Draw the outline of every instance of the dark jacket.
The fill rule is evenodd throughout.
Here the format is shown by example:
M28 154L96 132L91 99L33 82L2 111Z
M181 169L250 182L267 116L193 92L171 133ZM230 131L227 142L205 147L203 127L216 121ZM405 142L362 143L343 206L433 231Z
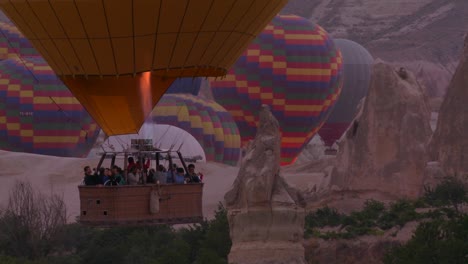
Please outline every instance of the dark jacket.
M96 174L89 175L85 174L84 181L85 185L90 186L101 184L102 184L100 179L98 175Z

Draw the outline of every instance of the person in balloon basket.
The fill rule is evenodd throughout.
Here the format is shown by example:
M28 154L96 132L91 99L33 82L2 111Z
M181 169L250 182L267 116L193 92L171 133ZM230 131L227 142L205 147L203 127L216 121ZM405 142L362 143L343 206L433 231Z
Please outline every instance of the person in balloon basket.
M134 167L137 167L137 163L135 161L133 157L128 157L127 160L128 161L127 170L129 172L131 172Z
M180 167L178 168L177 168L175 176L175 183L178 184L183 184L187 182L185 180L184 169Z
M116 165L115 164L112 168L112 174L115 178L119 186L120 185L125 185L126 183L125 178L123 176L123 170L119 167Z
M155 179L157 183L162 184L166 184L167 182L167 171L165 167L161 164L157 167L157 170L155 175L156 179Z
M119 185L119 184L115 176L114 174L113 176L111 169L107 168L106 168L104 173L104 177L103 180L104 186L115 186Z
M84 184L88 186L93 186L102 184L101 180L95 170L94 173L89 166L85 166L84 169L84 175L85 173L84 180Z
M195 165L193 164L189 164L187 168L188 168L188 171L186 175L185 175L187 182L192 183L200 183L202 179L203 175L203 174L195 172Z
M150 161L150 159L146 159L145 157L140 158L142 159L138 158L136 163L135 166L136 166L142 170L143 172L147 172L149 170L150 164L151 159Z
M172 164L167 171L166 176L166 182L169 183L175 183L175 177L177 173L177 166L176 164Z
M139 182L140 176L138 167L134 166L133 166L127 176L127 179L128 185L137 185Z

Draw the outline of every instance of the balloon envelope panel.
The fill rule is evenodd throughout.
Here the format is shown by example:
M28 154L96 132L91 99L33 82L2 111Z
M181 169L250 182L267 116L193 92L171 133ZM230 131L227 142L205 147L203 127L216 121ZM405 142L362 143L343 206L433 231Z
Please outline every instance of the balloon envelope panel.
M343 39L335 39L335 44L341 51L343 58L343 63L344 81L342 91L340 97L334 107L332 112L321 129L319 130L319 134L324 141L326 146L330 146L342 136L356 115L359 102L366 96L369 86L372 67L373 62L373 58L369 52L362 46L354 41Z
M177 78L171 85L168 89L165 94L178 94L183 93L195 95L198 95L199 92L203 81L204 81L203 78Z
M17 58L23 56L38 56L39 54L33 47L29 40L25 37L22 34L16 27L15 25L7 20L0 20L0 59Z
M340 52L324 29L304 18L296 16L277 16L252 43L232 68L224 79L211 81L211 87L215 100L230 112L238 125L243 145L255 136L258 119L258 112L262 104L268 104L272 112L279 122L282 134L281 151L281 160L283 165L292 163L303 148L322 125L339 95L341 90L342 80L342 60Z
M247 46L288 1L284 0L225 0L221 1L205 0L180 0L176 1L158 0L141 0L137 1L121 0L94 1L86 0L62 1L38 0L30 1L18 0L0 1L0 7L30 40L59 76L117 76L151 71L160 76L175 77L214 76L222 76Z
M0 7L22 31L108 136L137 133L154 106L176 77L223 76L246 47L285 4L288 0L199 0L195 1L185 0L172 1L162 0L145 0L135 1L123 0L93 1L85 0L63 1L37 0L32 1L16 0L0 1ZM116 106L110 112L108 107L101 107L109 102L115 102Z
M240 153L240 138L237 126L229 113L222 107L213 101L199 98L189 94L169 94L163 96L156 106L151 114L152 121L158 124L165 124L178 127L188 132L197 140L204 150L207 161L208 160L220 162L231 165L236 165L238 161Z
M99 128L86 111L63 84L44 60L40 57L21 57L8 59L0 62L0 149L5 150L69 157L82 157L86 156L96 140L99 132Z

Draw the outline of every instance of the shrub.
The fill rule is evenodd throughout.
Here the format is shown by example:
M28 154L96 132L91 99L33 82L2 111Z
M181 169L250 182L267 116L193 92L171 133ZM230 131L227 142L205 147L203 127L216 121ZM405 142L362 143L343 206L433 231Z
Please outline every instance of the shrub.
M47 256L52 250L52 243L57 234L61 232L66 223L66 208L62 197L58 195L47 196L39 192L34 191L29 182L16 181L10 193L8 204L0 219L0 246L2 253L7 255L34 259Z
M441 184L437 185L435 188L425 187L425 192L424 196L425 200L429 205L436 206L452 205L457 213L459 212L459 205L467 201L468 199L468 192L466 184L459 179L455 177L448 177L443 180Z
M332 227L340 225L342 221L343 217L344 216L340 214L333 208L329 208L328 206L323 208L318 209L313 213L309 213L305 218L305 225L310 228L319 227L332 226Z
M383 259L384 263L389 264L399 263L403 264L432 263L468 263L468 215L447 220L439 219L428 222L421 223L416 230L411 240L404 245L397 246L388 251Z
M385 230L389 229L394 226L398 225L399 226L404 226L408 222L416 220L422 218L422 215L417 213L415 210L416 209L414 205L411 201L405 200L403 199L391 204L389 210L384 212L378 221L378 226Z

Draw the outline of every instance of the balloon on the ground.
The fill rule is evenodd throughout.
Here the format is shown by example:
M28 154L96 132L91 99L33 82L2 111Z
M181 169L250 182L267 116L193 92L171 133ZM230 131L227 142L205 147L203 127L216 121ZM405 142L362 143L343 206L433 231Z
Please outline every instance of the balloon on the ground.
M0 20L0 60L11 58L20 58L23 56L39 56L39 54L34 48L28 39L22 35L18 28L8 21L4 21Z
M4 60L0 62L0 149L5 150L69 157L85 157L93 145L99 133L99 128L86 111L63 84L44 60L40 57L23 57Z
M342 57L331 38L324 29L308 20L297 16L284 16L276 16L272 21L253 42L231 69L225 78L215 80L211 82L211 87L215 100L229 111L238 125L243 146L255 136L258 119L258 112L262 104L268 104L273 114L279 121L282 134L281 151L281 160L283 165L293 163L295 159L303 148L317 132L324 122L340 93L342 84Z
M335 44L340 50L343 57L343 65L344 81L342 91L340 97L336 103L330 115L318 133L324 141L326 146L332 146L343 134L349 126L356 114L358 105L362 98L366 96L369 87L373 58L369 52L362 46L354 41L343 39L334 39Z
M185 0L172 1L156 0L142 0L138 1L120 0L93 1L85 0L63 1L37 0L33 1L10 0L0 2L0 6L31 42L108 136L137 133L156 103L175 79L181 77L223 76L248 45L287 2L287 0L199 0L195 1Z
M151 120L156 123L170 125L178 127L190 133L199 143L205 152L206 160L220 162L231 165L237 165L240 153L240 138L237 126L229 113L225 109L215 102L210 100L204 99L188 94L170 94L163 96L154 109L151 114Z

